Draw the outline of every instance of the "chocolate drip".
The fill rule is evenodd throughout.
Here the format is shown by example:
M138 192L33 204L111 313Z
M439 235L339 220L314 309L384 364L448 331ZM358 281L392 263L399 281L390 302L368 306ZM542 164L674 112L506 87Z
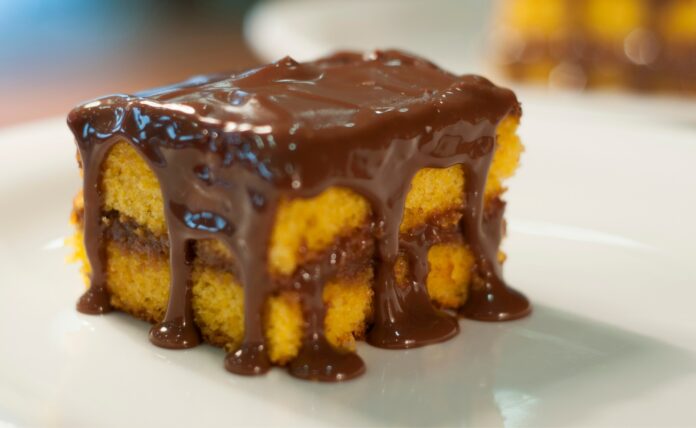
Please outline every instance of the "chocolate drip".
M149 335L151 342L160 347L174 349L182 349L194 347L200 343L200 338L194 322L191 296L192 292L191 269L193 261L192 241L187 239L185 233L175 233L173 223L179 220L170 216L168 220L170 232L170 264L171 276L170 295L164 320L154 325L151 329Z
M504 206L494 211L490 218L485 219L484 200L484 188L488 170L492 160L493 152L489 151L476 162L467 165L466 184L467 205L462 220L464 236L475 257L475 273L467 300L460 312L464 317L484 321L503 321L516 319L529 315L531 306L525 296L506 285L502 277L502 271L498 258L498 249L502 232L502 220Z
M376 181L380 183L381 194L353 187L358 193L367 194L375 213L375 225L377 241L375 296L375 309L374 324L367 337L368 343L381 348L396 349L412 348L446 340L457 334L459 330L456 319L437 310L433 307L426 289L425 280L427 276L427 255L428 245L425 241L419 245L409 245L404 247L410 262L413 281L400 288L394 272L400 252L400 236L399 229L403 215L405 201L413 175L424 166L420 166L424 160L419 154L418 146L421 138L414 138L396 145L397 149L390 151L391 159L385 159L382 174ZM404 171L403 175L393 173L394 169Z
M225 366L230 372L246 375L255 375L267 372L270 368L263 329L263 312L265 303L270 291L271 279L268 273L268 259L267 255L277 202L276 198L268 199L254 193L249 194L250 204L254 208L241 223L246 225L240 232L244 238L227 242L239 261L241 280L244 285L244 338L240 348L226 357Z
M390 50L364 57L349 52L302 65L288 58L242 74L201 78L138 96L117 95L96 100L72 111L68 121L78 142L85 173L85 230L86 248L93 271L91 288L83 299L99 312L108 309L99 183L99 174L104 156L116 141L126 141L144 157L160 182L168 230L172 277L166 317L151 330L151 340L158 346L184 349L200 342L192 311L191 272L194 240L217 238L233 253L235 275L244 288L244 336L240 348L226 357L225 366L231 372L250 375L265 373L270 366L263 326L265 304L270 294L279 290L281 282L269 274L268 251L278 205L285 199L313 197L332 186L346 187L365 197L372 206L376 261L374 324L366 337L371 344L386 348L410 348L449 339L458 333L457 319L433 307L426 288L428 249L442 238L435 229L426 228L399 233L406 198L412 178L422 167L444 168L462 163L466 171L466 207L462 221L463 232L476 260L476 285L462 314L484 320L507 320L530 313L527 299L504 284L497 257L502 215L484 216L484 186L494 150L496 126L506 115L519 115L519 106L513 94L477 76L454 76L421 59ZM307 379L336 381L355 377L365 370L359 356L334 349L325 338L323 288L335 275L343 257L340 242L327 257L299 268L292 286L301 299L306 326L301 352L289 365L290 374ZM410 265L407 284L396 284L395 265L402 255Z
M101 192L99 187L100 179L100 168L85 168L83 172L84 223L84 231L85 249L90 265L90 286L77 302L77 311L88 314L102 314L110 312L112 308L109 294L107 289L105 268L106 260L103 229L101 225ZM78 139L78 145L80 152L80 159L83 165L101 164L107 151L104 147L92 148L85 145L85 142Z
M305 327L302 346L298 355L290 363L288 367L289 373L296 377L309 380L330 381L341 381L350 379L360 375L365 371L365 366L361 358L355 353L336 350L328 342L325 335L325 320L326 310L323 299L323 289L327 282L335 276L339 265L346 256L344 250L347 239L342 239L328 252L326 257L318 262L300 269L292 287L299 292L302 300L305 323Z

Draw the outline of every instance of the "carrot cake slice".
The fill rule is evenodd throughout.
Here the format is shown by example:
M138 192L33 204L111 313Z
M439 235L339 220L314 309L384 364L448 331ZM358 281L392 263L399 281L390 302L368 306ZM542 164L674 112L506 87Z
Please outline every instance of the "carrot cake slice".
M346 51L303 64L288 58L241 73L197 77L180 84L134 95L111 95L74 108L67 120L77 142L84 187L73 203L77 253L89 288L76 305L82 313L101 314L116 308L152 323L150 341L164 348L190 348L204 341L226 348L225 368L237 374L262 374L273 365L285 366L297 378L330 381L350 379L364 372L364 363L355 352L355 340L363 339L373 346L394 349L417 347L450 339L458 333L457 315L484 321L505 321L529 314L528 299L505 284L500 267L505 257L498 247L504 234L504 180L514 173L523 148L515 132L522 112L514 94L479 76L451 74L423 59L398 51L377 51L366 55Z
M625 88L643 91L669 91L694 95L696 91L696 0L505 0L500 2L494 26L496 60L507 77L519 80L545 82L554 87L590 88L601 87Z

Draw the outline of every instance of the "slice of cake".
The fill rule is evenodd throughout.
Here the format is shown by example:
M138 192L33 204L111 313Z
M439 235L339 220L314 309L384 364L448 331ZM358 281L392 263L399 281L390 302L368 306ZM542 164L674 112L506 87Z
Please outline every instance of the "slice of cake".
M501 2L494 31L499 61L503 71L510 77L521 80L546 81L553 86L582 88L587 87L624 87L641 90L669 91L696 94L696 0L506 0Z
M73 218L77 231L77 257L82 260L89 287L77 304L80 312L100 314L116 308L153 323L149 338L157 346L188 349L203 340L228 349L227 370L242 374L263 374L272 364L285 365L295 377L322 380L345 380L364 372L363 362L354 352L356 338L382 348L409 348L446 340L458 334L456 313L477 320L500 321L519 318L531 312L527 299L503 283L499 245L504 232L503 181L513 174L523 147L515 133L521 111L515 95L478 76L455 76L422 59L395 50L368 54L340 53L312 62L298 63L289 58L242 73L195 78L181 84L133 96L117 94L84 104L71 112L67 121L76 138L84 181L83 191L75 200Z

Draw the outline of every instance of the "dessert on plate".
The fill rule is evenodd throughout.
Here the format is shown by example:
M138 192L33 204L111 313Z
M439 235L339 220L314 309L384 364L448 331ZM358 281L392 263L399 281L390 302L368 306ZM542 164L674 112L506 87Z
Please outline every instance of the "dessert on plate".
M620 87L646 91L667 91L696 94L696 0L506 0L501 2L495 25L496 58L502 69L509 77L520 80L547 82L553 86L582 88L587 87Z
M502 321L523 317L531 311L527 298L504 283L501 266L506 256L498 249L504 233L504 181L514 173L523 147L515 132L522 112L514 94L479 76L451 74L423 59L398 51L377 51L365 55L345 51L303 64L288 58L245 72L196 77L180 84L133 95L111 95L74 108L67 119L77 143L84 186L74 203L76 256L82 263L88 289L78 302L79 311L98 314L117 309L152 323L150 341L165 348L190 348L203 341L226 348L225 368L238 374L261 374L273 365L286 366L293 376L328 381L349 379L364 372L364 363L355 352L355 340L362 339L375 346L393 349L416 347L450 339L458 333L456 314L477 320Z

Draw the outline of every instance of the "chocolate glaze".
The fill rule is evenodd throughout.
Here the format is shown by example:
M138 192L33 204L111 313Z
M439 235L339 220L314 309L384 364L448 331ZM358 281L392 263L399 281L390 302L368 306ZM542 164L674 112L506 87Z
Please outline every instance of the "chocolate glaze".
M480 320L507 320L528 314L530 305L524 297L504 284L496 254L500 236L500 219L484 217L484 187L495 146L496 125L507 115L520 115L519 105L513 93L477 76L454 76L424 60L394 50L369 54L341 53L313 62L299 63L289 58L243 73L195 78L185 83L134 96L116 95L99 99L74 109L67 118L78 144L84 169L85 205L84 223L87 254L92 268L91 286L77 307L83 312L100 313L108 310L109 295L104 278L104 234L101 226L100 165L112 144L125 140L145 158L159 180L164 200L172 270L169 303L164 321L152 327L150 338L156 346L185 349L200 342L192 314L190 270L192 241L213 238L221 240L233 252L236 274L245 291L244 339L240 348L226 357L225 368L237 374L261 374L270 368L262 326L266 298L277 289L268 270L268 249L276 210L282 198L310 198L333 186L347 187L367 198L371 205L376 268L374 323L366 338L373 345L386 348L408 348L449 339L459 331L456 319L432 307L425 285L428 248L438 239L435 232L422 229L399 235L405 199L413 176L421 168L463 165L466 175L466 209L460 225L476 260L476 273L480 280L462 314ZM324 333L323 285L335 275L340 245L318 262L302 266L293 287L300 294L307 327L301 353L289 365L290 373L303 379L345 380L364 372L364 363L356 354L338 352L327 343ZM411 281L398 286L394 268L401 253L409 260Z

